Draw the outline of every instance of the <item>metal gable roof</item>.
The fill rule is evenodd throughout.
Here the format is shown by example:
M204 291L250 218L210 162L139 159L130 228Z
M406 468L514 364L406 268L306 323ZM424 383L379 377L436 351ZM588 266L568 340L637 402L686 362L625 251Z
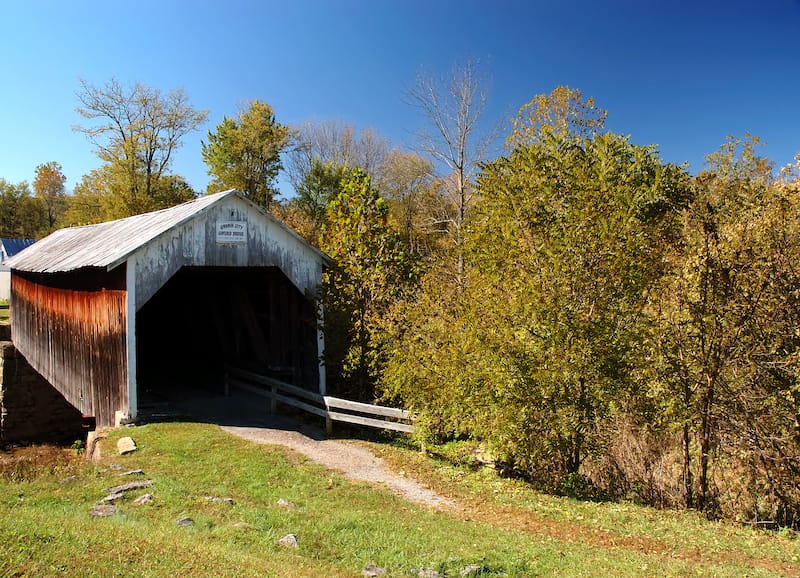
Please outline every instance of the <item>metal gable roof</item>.
M138 249L172 228L183 223L204 212L214 205L233 195L252 204L235 189L206 196L166 209L93 225L61 229L42 239L4 263L12 269L31 272L48 273L66 272L86 267L95 267L112 269L123 262ZM296 239L310 248L325 262L329 261L328 257L308 243L285 225L253 204L264 216L291 233Z
M0 238L0 245L2 245L2 249L0 253L8 257L14 256L22 250L34 243L34 239L22 239Z

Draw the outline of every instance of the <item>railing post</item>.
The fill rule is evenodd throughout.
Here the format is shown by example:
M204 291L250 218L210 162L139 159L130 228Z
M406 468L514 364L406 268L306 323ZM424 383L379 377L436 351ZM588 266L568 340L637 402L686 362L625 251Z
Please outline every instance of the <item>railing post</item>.
M323 396L323 403L325 411L325 423L326 433L329 437L333 435L333 421L330 416L329 411L329 406L326 398Z

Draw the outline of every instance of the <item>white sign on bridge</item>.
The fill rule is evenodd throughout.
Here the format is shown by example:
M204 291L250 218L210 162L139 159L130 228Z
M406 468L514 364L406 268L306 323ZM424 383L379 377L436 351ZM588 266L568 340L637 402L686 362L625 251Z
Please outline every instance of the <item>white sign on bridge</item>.
M244 221L223 221L217 222L216 233L216 242L219 244L246 244L247 240L247 223Z

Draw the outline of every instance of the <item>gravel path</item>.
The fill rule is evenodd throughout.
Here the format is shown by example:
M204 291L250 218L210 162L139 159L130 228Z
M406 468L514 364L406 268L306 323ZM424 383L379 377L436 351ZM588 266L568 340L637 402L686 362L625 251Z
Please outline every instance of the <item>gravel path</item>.
M299 431L269 427L221 426L224 431L257 443L285 446L328 468L340 471L346 478L384 485L393 492L413 502L436 508L448 509L454 506L453 502L437 494L414 480L397 474L387 469L383 460L366 449L335 440L316 439Z
M302 424L281 415L270 415L266 412L267 402L263 399L248 395L232 395L228 397L217 394L203 394L195 390L182 390L175 388L168 400L151 408L151 417L155 420L186 416L217 424L226 432L253 442L287 447L328 468L339 471L347 478L382 485L398 495L413 502L430 507L445 509L453 508L455 504L414 480L391 471L381 459L365 448L341 441L326 439L323 430Z

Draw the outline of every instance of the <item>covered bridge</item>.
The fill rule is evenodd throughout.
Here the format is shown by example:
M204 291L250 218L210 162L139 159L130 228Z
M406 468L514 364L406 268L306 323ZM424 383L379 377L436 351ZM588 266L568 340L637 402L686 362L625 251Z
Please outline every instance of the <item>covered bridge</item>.
M172 208L100 224L59 230L6 261L11 270L12 333L15 346L35 369L85 415L94 416L98 425L113 425L121 419L135 419L144 399L176 385L221 389L226 364L244 365L274 375L294 385L325 394L325 375L319 359L323 346L314 297L328 258L287 227L234 190L198 198Z

